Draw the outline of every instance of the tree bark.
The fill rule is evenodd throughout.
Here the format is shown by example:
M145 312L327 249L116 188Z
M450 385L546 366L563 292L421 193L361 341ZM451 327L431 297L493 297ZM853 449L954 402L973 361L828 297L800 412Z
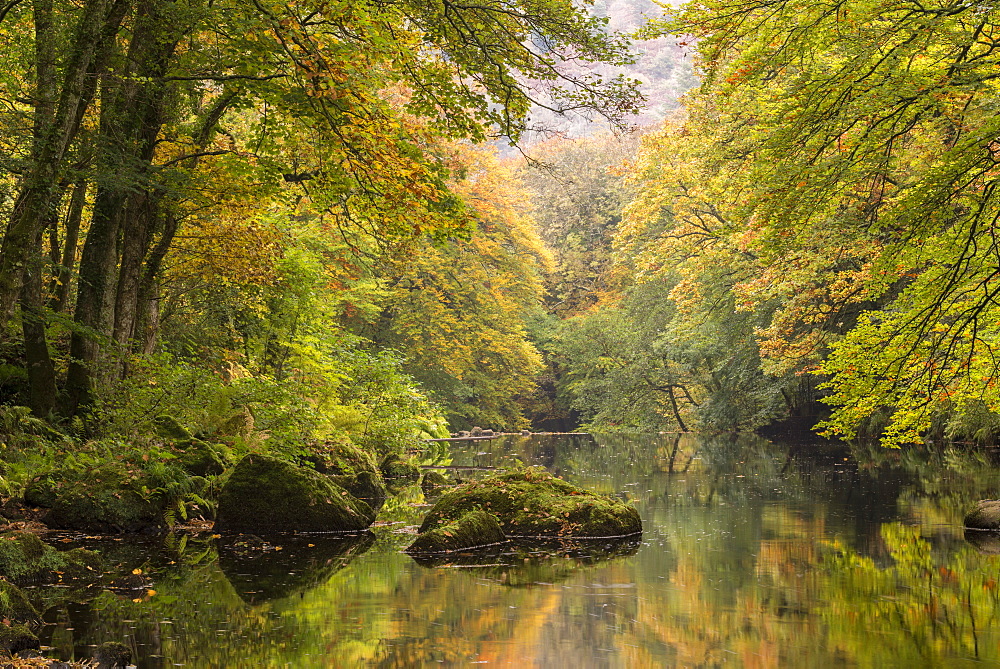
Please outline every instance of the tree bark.
M129 0L87 0L82 8L75 35L74 48L67 60L59 102L34 147L31 160L13 208L9 224L0 249L0 316L9 314L18 298L23 274L29 262L40 250L39 231L43 228L63 171L65 156L80 127L81 107L88 102L87 92L94 86L88 79L93 64L116 34L127 9ZM36 6L44 13L44 2ZM51 41L52 35L46 35L46 42ZM43 106L41 114L48 114Z

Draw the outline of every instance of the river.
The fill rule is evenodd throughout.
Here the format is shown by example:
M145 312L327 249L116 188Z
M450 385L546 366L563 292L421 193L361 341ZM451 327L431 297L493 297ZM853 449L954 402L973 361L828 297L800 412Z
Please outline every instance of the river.
M436 446L424 461L460 477L477 476L521 459L595 491L622 496L635 504L645 524L641 542L613 547L547 547L423 565L402 552L427 506L418 485L387 502L370 537L348 539L317 536L267 538L265 543L234 543L205 532L142 540L63 536L64 545L93 547L135 573L116 590L76 591L54 588L34 594L51 602L42 636L51 656L88 658L95 644L115 639L133 646L140 669L175 667L405 667L491 665L525 667L921 667L1000 666L1000 542L988 533L965 536L961 516L975 500L998 495L1000 473L992 453L963 448L892 451L810 443L774 443L752 436L535 436Z

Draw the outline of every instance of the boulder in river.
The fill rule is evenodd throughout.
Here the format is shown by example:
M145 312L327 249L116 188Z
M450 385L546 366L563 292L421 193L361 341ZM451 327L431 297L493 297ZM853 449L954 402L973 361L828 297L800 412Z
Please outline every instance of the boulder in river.
M356 498L328 477L315 471L266 455L252 454L246 456L236 465L220 493L215 530L220 533L243 533L262 534L286 532L359 532L370 526L376 514L368 504Z
M1000 530L1000 500L980 500L972 510L965 516L964 525L969 528L984 530Z
M592 539L631 536L642 532L641 520L635 508L614 497L593 493L555 477L541 468L528 468L491 477L460 486L442 495L428 513L419 529L421 535L459 521L467 513L478 510L494 515L506 538L561 538ZM474 537L472 545L481 545L486 542Z
M26 503L50 509L41 520L50 527L99 533L142 531L166 526L163 514L166 501L143 490L144 485L149 483L121 463L107 463L91 469L68 468L54 471L37 477L27 486L24 498Z
M406 549L408 553L442 553L490 546L508 542L497 519L493 514L477 509L468 511L453 521L438 525L432 529L421 532L415 541Z

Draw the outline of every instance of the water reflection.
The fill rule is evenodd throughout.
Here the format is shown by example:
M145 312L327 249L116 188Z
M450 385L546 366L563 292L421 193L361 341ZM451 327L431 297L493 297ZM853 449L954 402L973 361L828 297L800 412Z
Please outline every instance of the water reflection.
M351 536L296 535L271 538L269 542L253 535L241 535L220 538L219 555L219 566L234 589L245 602L252 605L295 595L326 582L334 574L371 547L375 539L372 533Z
M89 644L124 639L135 647L142 667L194 667L465 666L473 662L519 666L696 667L960 666L964 663L1000 664L997 534L966 535L960 521L973 500L997 496L1000 479L993 454L960 448L891 451L812 444L776 444L752 437L656 435L649 437L515 437L437 454L435 464L456 466L455 474L465 479L515 461L537 464L590 489L621 496L635 503L645 523L641 542L588 552L579 546L536 547L459 557L429 566L402 553L427 507L417 485L387 503L373 537L351 542L288 539L250 548L219 544L208 536L137 551L120 549L123 564L143 570L154 582L141 597L110 591L75 593L66 600L41 589L35 595L46 611L48 637L64 659L89 656Z

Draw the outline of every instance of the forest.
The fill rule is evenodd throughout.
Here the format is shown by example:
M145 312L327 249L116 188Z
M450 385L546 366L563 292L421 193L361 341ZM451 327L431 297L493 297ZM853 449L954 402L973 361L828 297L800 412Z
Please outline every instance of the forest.
M997 189L1000 131L994 109L1000 35L994 8L962 0L916 3L707 0L677 7L641 2L500 1L477 3L395 1L5 0L0 15L0 216L4 220L0 278L0 412L9 449L33 443L51 459L69 447L99 458L157 451L164 416L203 436L243 420L233 450L261 449L301 460L332 443L349 443L383 458L460 430L725 431L797 429L897 446L937 439L991 443L1000 435L1000 391L996 386L1000 279ZM43 462L27 462L5 482L12 495Z

